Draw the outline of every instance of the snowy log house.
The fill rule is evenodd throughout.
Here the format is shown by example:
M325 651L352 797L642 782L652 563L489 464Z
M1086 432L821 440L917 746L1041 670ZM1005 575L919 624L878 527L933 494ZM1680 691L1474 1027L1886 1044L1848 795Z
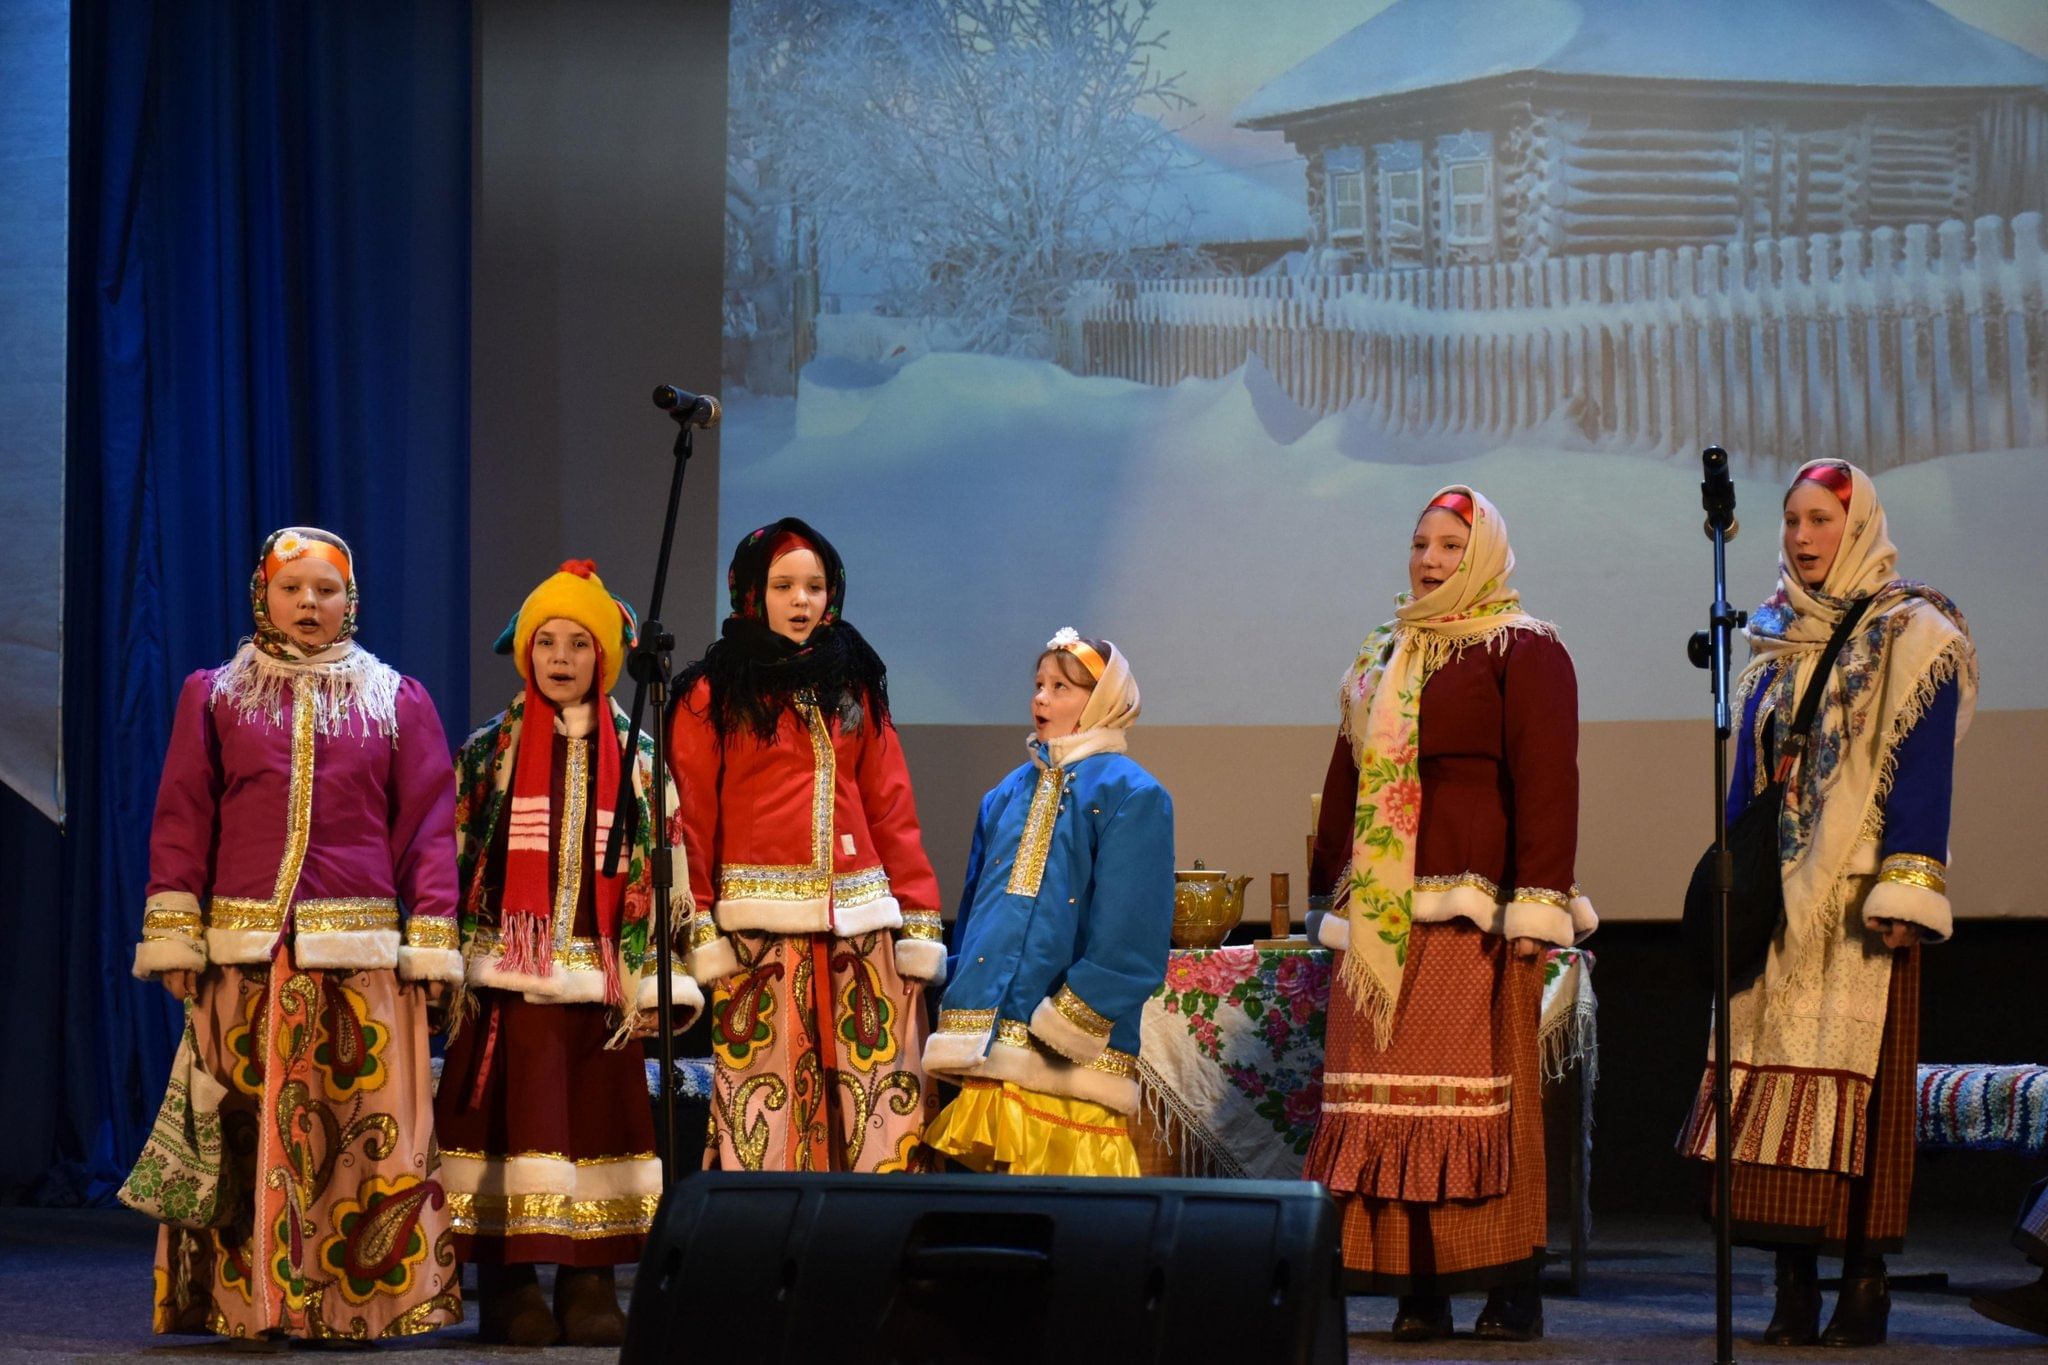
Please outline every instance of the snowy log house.
M1241 126L1281 132L1305 158L1311 254L1340 268L1299 280L1107 285L1069 318L1065 350L1078 369L1164 382L1231 369L1254 349L1296 401L1321 412L1371 402L1393 432L1472 430L1500 437L1568 421L1599 445L1669 451L1717 440L1769 464L1833 454L1883 467L1953 451L2048 444L2048 315L2044 315L2040 210L2048 207L2048 64L1919 0L1400 0L1258 90L1236 113ZM1197 316L1242 334L1245 344L1187 334Z

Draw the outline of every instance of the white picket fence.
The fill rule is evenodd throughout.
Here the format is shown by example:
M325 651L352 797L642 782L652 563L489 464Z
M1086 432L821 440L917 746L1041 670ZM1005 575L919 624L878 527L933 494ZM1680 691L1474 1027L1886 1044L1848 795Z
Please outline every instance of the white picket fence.
M1162 384L1227 375L1255 353L1297 404L1321 414L1363 407L1392 434L1461 434L1497 441L1569 423L1602 447L1673 453L1716 442L1767 466L1845 457L1875 471L1954 452L2048 445L2048 264L2041 213L1757 242L1430 269L1327 276L1093 283L1078 294L1059 329L1059 361L1072 371Z

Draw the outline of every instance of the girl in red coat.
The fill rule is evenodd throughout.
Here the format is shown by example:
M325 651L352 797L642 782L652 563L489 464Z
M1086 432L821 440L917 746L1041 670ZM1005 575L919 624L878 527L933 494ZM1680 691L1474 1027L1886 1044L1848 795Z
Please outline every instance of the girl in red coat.
M889 719L884 664L842 615L844 571L832 545L801 520L787 518L748 534L735 552L727 579L732 610L719 640L680 677L669 731L695 910L688 927L690 973L710 992L715 1068L711 1164L721 1169L891 1171L916 1166L919 1135L935 1106L919 1062L926 1032L922 988L943 972L944 955L937 883L924 850L900 740Z
M1321 1115L1303 1174L1326 1185L1344 1206L1343 1255L1352 1292L1400 1295L1393 1335L1408 1341L1450 1335L1452 1292L1487 1289L1476 1335L1525 1341L1543 1329L1536 1279L1545 1243L1545 1180L1536 1037L1545 945L1570 945L1597 922L1573 881L1578 798L1576 685L1572 662L1550 626L1523 613L1509 581L1515 562L1499 512L1470 487L1452 486L1426 506L1410 542L1410 584L1393 620L1369 633L1340 691L1341 726L1325 789L1311 887L1335 894L1342 911L1322 921L1324 943L1342 951L1330 1004Z

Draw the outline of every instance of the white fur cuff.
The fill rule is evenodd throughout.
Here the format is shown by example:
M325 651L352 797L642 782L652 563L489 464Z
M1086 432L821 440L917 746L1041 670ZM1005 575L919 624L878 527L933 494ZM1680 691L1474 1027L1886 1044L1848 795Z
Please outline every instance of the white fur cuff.
M408 981L435 981L455 983L463 980L465 964L461 952L451 948L420 948L402 945L398 951L398 969L401 979Z
M202 971L207 964L206 954L197 940L183 937L145 940L137 945L131 973L138 979L149 980L167 971Z
M1866 926L1874 931L1882 931L1878 920L1897 920L1919 925L1925 942L1940 942L1949 938L1953 930L1951 902L1945 894L1907 882L1881 879L1864 901L1863 915Z
M301 969L357 970L395 968L399 961L400 933L393 930L357 930L299 933L295 935L292 948L295 962Z
M702 986L708 986L737 972L741 966L729 936L721 935L689 951L689 974Z
M676 1031L686 1029L695 1023L704 1008L704 995L695 979L673 971L669 976ZM636 988L635 1013L652 1015L657 1009L659 994L659 973L655 972L642 977Z
M1573 943L1581 943L1599 927L1599 917L1589 898L1581 893L1576 893L1571 897L1569 908L1574 934Z
M1055 1052L1071 1061L1084 1066L1100 1058L1107 1047L1107 1037L1090 1034L1063 1015L1051 998L1045 998L1034 1009L1029 1025L1031 1033Z
M946 976L946 953L943 943L927 939L900 938L895 939L895 964L899 974L907 980L918 981L933 987L942 985Z
M1335 951L1344 951L1348 949L1349 933L1348 915L1344 912L1335 910L1324 912L1314 912L1312 916L1317 922L1309 936L1322 947Z
M1509 939L1530 938L1555 946L1569 946L1575 939L1573 918L1568 910L1545 901L1513 900L1505 907L1503 934Z
M207 928L205 935L206 955L213 963L244 965L268 962L279 936L275 930L238 930Z

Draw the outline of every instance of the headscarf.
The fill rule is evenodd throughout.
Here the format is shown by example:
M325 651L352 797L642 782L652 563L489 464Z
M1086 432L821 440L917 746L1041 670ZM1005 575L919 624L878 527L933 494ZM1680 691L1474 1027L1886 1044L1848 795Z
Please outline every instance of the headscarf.
M680 704L701 677L710 681L710 719L722 742L744 729L764 743L770 742L785 710L800 698L809 698L825 716L838 715L844 724L885 724L889 716L885 666L857 630L842 618L847 584L842 561L830 542L800 519L789 517L751 531L737 546L726 574L731 612L723 624L720 638L680 674L675 692ZM765 595L770 566L782 555L800 547L812 549L822 562L827 582L827 603L809 637L801 645L772 631L765 617Z
M1736 686L1738 710L1770 671L1768 707L1788 721L1827 642L1852 600L1869 597L1871 604L1846 642L1816 716L1804 756L1789 777L1779 831L1787 925L1795 940L1831 933L1840 925L1846 891L1843 873L1865 826L1889 790L1896 744L1912 729L1944 681L1959 682L1958 741L1973 716L1978 677L1976 656L1966 621L1954 603L1930 586L1896 577L1897 554L1874 483L1863 470L1839 461L1813 461L1802 467L1794 479L1837 485L1813 473L1845 471L1851 483L1844 530L1834 561L1819 588L1807 588L1780 550L1778 591L1752 612L1745 631L1753 653Z
M568 829L553 788L554 726L546 723L556 710L535 683L532 656L534 633L549 619L571 620L591 633L598 657L588 700L594 703L589 739L595 763L594 798L587 806L565 791L572 811L592 810L595 829L591 846L602 852L612 830L623 746L611 723L606 699L617 678L625 650L635 641L633 612L607 591L592 560L569 560L530 593L497 646L513 655L525 685L515 741L518 747L508 809L508 837L501 907L502 952L499 965L505 972L543 980L552 974L554 942L569 926L557 923L559 916L575 916L573 889L585 874L594 877L594 905L608 1004L624 1004L616 960L621 910L628 877L623 865L616 875L605 877L599 867L583 868L583 829ZM559 830L564 834L554 862L563 893L550 883L550 856Z
M381 734L394 734L398 674L352 641L357 625L359 601L355 556L341 536L315 527L293 526L273 531L261 544L249 587L255 630L215 675L212 698L229 701L246 719L261 715L274 723L284 723L286 696L296 696L298 681L306 680L317 732L328 736L343 733L355 713ZM343 619L334 640L309 654L271 621L267 600L268 582L288 564L307 557L323 559L339 569L346 583Z
M1035 736L1027 737L1027 746L1041 767L1065 767L1098 752L1125 752L1127 745L1126 731L1135 723L1140 711L1140 693L1126 655L1110 641L1092 642L1068 627L1060 630L1044 645L1046 650L1059 650L1076 656L1095 680L1090 696L1078 719L1076 732L1040 743Z
M1517 591L1508 585L1516 563L1504 522L1494 504L1466 485L1453 485L1439 491L1425 509L1443 506L1468 520L1469 533L1463 559L1444 582L1418 600L1406 591L1398 595L1395 619L1369 633L1340 688L1341 729L1350 738L1359 775L1356 827L1348 878L1343 888L1350 934L1340 978L1372 1025L1379 1045L1386 1046L1399 996L1414 908L1416 843L1422 796L1419 769L1419 708L1423 688L1435 671L1473 645L1490 646L1516 630L1553 634L1555 628L1522 612Z

